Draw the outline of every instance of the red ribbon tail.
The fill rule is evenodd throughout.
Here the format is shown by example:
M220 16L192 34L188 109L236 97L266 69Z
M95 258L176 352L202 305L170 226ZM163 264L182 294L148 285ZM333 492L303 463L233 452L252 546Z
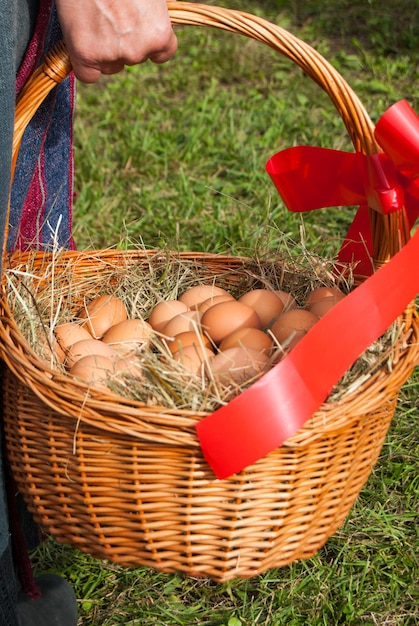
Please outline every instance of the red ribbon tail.
M327 398L330 392L350 366L368 346L372 344L403 312L419 291L419 275L411 269L419 266L419 230L412 238L394 257L332 308L325 316L318 321L288 355L255 383L222 407L198 423L196 429L203 453L218 478L226 478L244 469L277 448L288 438L297 432Z

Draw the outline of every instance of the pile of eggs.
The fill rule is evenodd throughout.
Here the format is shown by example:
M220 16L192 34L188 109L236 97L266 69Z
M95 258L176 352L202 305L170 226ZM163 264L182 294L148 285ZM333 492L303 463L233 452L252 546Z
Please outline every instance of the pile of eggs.
M116 296L108 295L102 295L93 299L79 312L74 321L57 325L54 329L56 355L71 375L97 387L108 389L106 381L112 378L128 375L139 380L142 374L139 361L132 357L140 347L148 344L152 330L149 324L141 319L128 318L127 310L123 301Z
M124 302L114 295L101 295L89 302L79 313L74 321L58 325L54 330L59 357L70 374L91 384L104 387L110 377L125 375L141 380L142 374L141 353L154 347L156 339L163 345L162 357L167 362L172 358L193 374L203 374L225 385L243 383L252 379L280 360L329 309L345 295L335 287L317 287L309 292L302 306L298 305L295 298L287 291L264 289L251 289L238 298L217 285L200 284L187 289L176 299L159 301L151 311L147 320L129 318Z

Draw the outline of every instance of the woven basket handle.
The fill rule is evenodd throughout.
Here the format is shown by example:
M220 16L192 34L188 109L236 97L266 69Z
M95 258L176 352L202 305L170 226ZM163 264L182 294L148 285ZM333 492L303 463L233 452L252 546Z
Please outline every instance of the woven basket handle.
M168 2L168 8L173 25L189 25L213 27L252 38L270 47L295 63L316 83L325 91L342 119L356 151L371 155L381 151L374 137L374 126L357 96L333 66L313 48L277 25L249 13L212 6L179 2ZM44 62L32 76L22 91L17 103L12 172L14 172L19 147L24 130L37 109L54 86L66 77L71 70L71 64L63 43L59 43L47 56ZM404 211L386 215L370 210L370 218L373 242L373 256L378 266L395 254L409 240L409 229L406 225Z
M368 154L379 151L373 132L374 127L367 113L357 96L333 66L327 61L313 48L284 29L266 20L251 14L240 11L192 3L176 2L168 2L169 14L173 25L184 25L207 26L246 36L265 44L286 57L296 64L315 82L326 92L344 122L355 149ZM19 141L27 124L43 100L55 85L65 78L71 70L71 64L64 45L61 41L48 53L43 63L27 82L19 97L16 110L15 149L19 149Z

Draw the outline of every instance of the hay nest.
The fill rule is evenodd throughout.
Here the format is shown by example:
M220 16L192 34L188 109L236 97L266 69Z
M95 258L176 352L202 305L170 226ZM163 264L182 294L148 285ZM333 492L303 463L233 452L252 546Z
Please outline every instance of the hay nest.
M145 252L141 263L106 263L99 272L76 272L77 263L70 261L59 272L54 270L60 265L63 251L52 253L53 261L33 267L30 255L21 266L16 264L5 272L9 304L21 333L31 348L51 370L63 373L66 369L55 347L54 330L58 325L76 320L81 307L98 295L110 294L124 301L128 317L147 321L155 305L162 300L174 300L192 286L203 284L215 284L227 290L236 299L248 291L254 289L282 290L292 295L299 306L303 307L308 293L318 286L336 287L347 294L354 286L352 268L344 267L337 273L335 260L323 259L304 250L301 255L290 257L287 252L281 259L258 255L243 258L232 268L220 266L219 271L208 274L208 259L205 255L189 259L170 250L164 249ZM284 347L274 342L274 348L264 369L246 380L227 382L211 375L211 369L203 366L198 373L189 371L182 363L170 357L166 335L155 331L147 344L138 345L134 357L141 365L141 380L127 372L109 376L105 384L116 394L146 403L171 408L185 408L205 413L214 411L253 382L284 355ZM363 353L333 389L327 401L335 401L354 391L380 368L385 367L390 371L398 356L393 348L403 331L403 324L399 319L375 342ZM94 256L94 252L85 252L80 257Z

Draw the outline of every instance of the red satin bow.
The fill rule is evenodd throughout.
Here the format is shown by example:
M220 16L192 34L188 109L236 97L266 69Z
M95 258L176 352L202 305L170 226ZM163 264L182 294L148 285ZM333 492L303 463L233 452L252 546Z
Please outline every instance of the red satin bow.
M372 247L371 229L368 214L368 207L385 214L405 209L411 229L419 216L419 117L404 99L391 106L377 123L374 134L378 143L385 152L368 156L361 153L352 153L315 147L301 146L286 149L274 155L267 163L267 170L288 209L294 212L304 212L326 207L360 205L339 253L339 260L345 262L357 262L357 272L368 276L374 271L371 263Z
M336 383L363 351L392 324L419 292L419 273L411 269L419 266L419 228L415 235L391 260L362 283L321 318L285 358L251 386L224 406L199 422L196 429L203 453L218 478L227 478L262 458L298 431L327 398ZM268 169L289 208L295 211L310 210L324 206L339 206L343 201L352 204L363 202L354 222L356 229L365 218L361 208L371 202L374 209L386 212L397 211L405 204L413 224L419 212L419 119L406 102L400 102L389 109L376 125L376 137L386 154L371 157L307 147L285 150L271 159ZM364 224L360 230L361 236L367 238Z

